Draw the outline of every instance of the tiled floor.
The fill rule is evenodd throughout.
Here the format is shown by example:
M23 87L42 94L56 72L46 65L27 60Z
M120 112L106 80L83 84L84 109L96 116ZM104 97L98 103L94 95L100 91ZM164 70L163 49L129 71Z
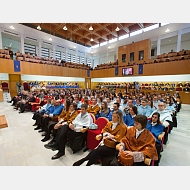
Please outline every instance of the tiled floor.
M34 130L32 117L33 113L31 112L26 112L20 115L8 102L0 102L0 115L5 115L8 123L8 127L6 128L0 129L0 166L72 166L73 163L79 159L87 155L89 151L86 152L80 151L74 154L72 152L70 148L66 146L66 154L59 159L55 160L51 160L52 156L58 152L54 151L44 148L44 144L47 142L41 142L42 137L41 134ZM164 151L162 152L162 156L160 164L162 166L183 166L190 165L190 105L182 105L182 109L177 117L178 121L178 127L173 129L169 137L168 145L164 145ZM85 161L82 165L86 165Z

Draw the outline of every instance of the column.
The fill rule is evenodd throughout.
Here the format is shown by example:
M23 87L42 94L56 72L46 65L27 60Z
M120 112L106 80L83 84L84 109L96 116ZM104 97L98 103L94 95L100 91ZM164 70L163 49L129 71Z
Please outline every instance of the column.
M39 39L39 57L41 57L41 39Z
M117 46L116 55L116 60L114 61L117 61L118 57L118 48Z
M61 50L61 60L63 60L63 52Z
M93 55L91 55L91 67L94 68Z
M56 59L55 54L56 50L55 49L55 44L53 44L53 59Z
M98 58L98 65L100 65L100 53L99 51Z
M158 36L157 43L157 55L160 55L160 51L161 41L160 36Z
M21 48L20 53L23 53L24 55L24 37L22 33L21 34Z
M182 30L180 29L178 30L178 34L177 47L177 51L178 53L181 49L181 36Z
M3 49L2 41L1 28L0 29L0 49Z
M107 63L109 63L109 52L107 48Z

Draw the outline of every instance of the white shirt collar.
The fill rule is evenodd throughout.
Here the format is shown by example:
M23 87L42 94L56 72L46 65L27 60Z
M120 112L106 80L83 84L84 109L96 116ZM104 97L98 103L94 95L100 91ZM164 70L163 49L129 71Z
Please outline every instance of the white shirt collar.
M75 111L76 110L70 112L70 117Z
M136 115L131 115L132 119L133 118L137 115L135 114Z
M150 123L153 125L151 126L156 126L157 124L157 122L153 123L154 122Z
M114 123L113 121L112 126L112 130L114 130L118 124L118 122L116 122Z
M140 132L137 128L136 131L136 140L138 138L140 134L145 130L143 128Z

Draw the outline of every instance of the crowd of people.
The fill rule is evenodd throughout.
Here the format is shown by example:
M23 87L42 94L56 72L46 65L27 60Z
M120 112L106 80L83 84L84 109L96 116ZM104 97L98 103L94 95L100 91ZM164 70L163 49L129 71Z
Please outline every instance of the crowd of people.
M38 130L43 136L42 142L50 141L43 147L53 150L58 150L57 154L52 156L52 160L57 159L65 155L65 147L67 143L75 152L83 148L86 141L86 136L88 132L88 128L93 124L93 116L96 120L101 117L107 118L108 122L96 139L100 140L99 145L86 156L72 164L77 167L87 160L87 166L98 163L100 159L103 165L110 165L115 166L122 165L126 166L131 165L145 165L145 158L149 158L155 161L155 165L159 165L161 154L161 141L158 137L164 130L165 134L164 139L164 144L167 144L168 132L168 126L170 133L173 127L177 127L177 113L181 108L181 103L180 96L176 93L170 94L170 92L160 94L156 92L152 93L144 93L137 90L132 92L120 92L116 94L115 90L83 89L66 89L58 90L46 90L27 92L21 90L10 102L19 113L23 113L27 107L31 111L31 103L35 101L35 97L41 98L41 107L34 113L32 119L36 121L33 126L35 126L34 130ZM45 95L53 97L45 100Z

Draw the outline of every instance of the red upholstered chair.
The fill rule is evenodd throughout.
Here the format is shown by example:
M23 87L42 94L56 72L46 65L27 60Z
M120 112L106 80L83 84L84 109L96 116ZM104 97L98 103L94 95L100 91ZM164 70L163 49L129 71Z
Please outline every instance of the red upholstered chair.
M142 87L142 90L145 90L145 87Z
M4 82L2 84L2 89L4 90L8 90L9 93L8 84L9 83Z
M94 130L90 130L90 129L88 130L87 141L87 148L89 148L91 150L95 149L98 145L100 141L96 140L96 135L97 135L101 134L102 129L104 128L109 121L107 118L101 117L97 119L95 123L96 124L98 125L98 129Z
M81 110L77 110L78 114L82 111Z
M24 90L29 90L29 84L27 83L23 83Z
M183 88L180 87L176 88L176 91L182 91L182 89Z
M36 109L37 111L40 105L40 101L41 102L40 98L36 97L35 100L35 102L30 103L32 106L32 111L34 112Z

